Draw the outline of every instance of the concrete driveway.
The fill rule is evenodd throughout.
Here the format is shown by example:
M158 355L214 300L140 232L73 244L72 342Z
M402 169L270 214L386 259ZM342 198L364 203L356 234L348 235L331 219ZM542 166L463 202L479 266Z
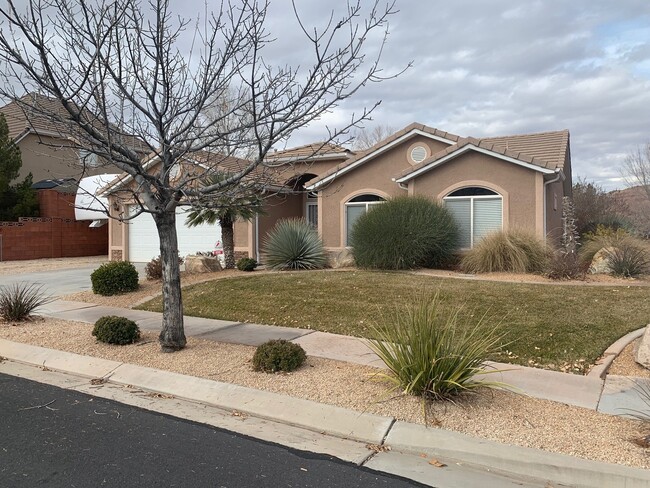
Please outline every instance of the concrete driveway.
M99 265L93 264L88 266L66 269L60 269L47 271L23 273L0 276L0 286L4 286L22 282L42 284L45 293L55 296L65 295L91 289L90 275ZM134 263L140 276L144 277L144 269L145 263Z

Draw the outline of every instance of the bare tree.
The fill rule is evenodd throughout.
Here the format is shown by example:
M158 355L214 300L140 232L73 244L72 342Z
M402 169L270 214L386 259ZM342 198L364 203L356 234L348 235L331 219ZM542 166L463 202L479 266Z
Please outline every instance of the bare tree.
M392 134L396 131L394 127L386 125L375 125L372 129L366 128L359 128L355 130L353 134L354 138L353 147L354 150L363 150L368 149Z
M640 186L650 202L650 143L647 143L644 147L639 147L627 156L623 164L621 172L625 180L628 187Z
M209 194L235 194L242 179L265 176L265 156L272 146L332 110L369 83L385 79L378 62L387 34L388 19L395 11L393 3L351 3L343 13L333 13L323 29L310 28L302 23L294 4L297 31L302 32L304 44L310 46L312 58L310 65L276 67L261 55L273 40L266 26L268 3L263 0L244 0L222 4L221 9L190 22L172 12L169 0L97 0L29 0L25 3L11 0L0 11L0 58L4 80L0 95L18 101L22 92L36 91L58 102L58 109L41 102L25 108L27 114L43 116L74 133L74 143L128 174L130 197L139 206L137 213L151 213L159 235L163 277L163 320L160 342L163 351L175 351L185 347L175 211L178 206L204 200ZM234 141L255 151L249 162L228 168L229 177L214 180L210 185L197 184L222 169ZM202 117L212 100L235 89L234 103L213 118ZM344 127L329 130L330 141L367 119L377 103L352 116ZM133 147L134 136L145 144L151 155L145 162ZM238 123L222 123L229 117ZM120 215L123 220L135 215Z

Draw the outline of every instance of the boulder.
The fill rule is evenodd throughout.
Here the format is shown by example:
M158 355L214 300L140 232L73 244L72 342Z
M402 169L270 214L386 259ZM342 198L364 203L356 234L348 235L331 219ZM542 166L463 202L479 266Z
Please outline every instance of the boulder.
M200 256L190 255L185 258L185 269L186 273L191 274L209 273L212 272L221 271L222 267L217 257L211 256Z
M338 268L355 267L355 262L354 257L349 249L344 249L338 252L337 252L330 256L330 261L331 267L336 269Z
M647 369L650 369L650 326L647 326L644 334L638 344L636 348L635 355L635 359L637 363L641 365Z
M594 256L590 265L588 272L591 274L611 274L612 270L609 261L609 257L614 250L615 249L610 247L600 249Z

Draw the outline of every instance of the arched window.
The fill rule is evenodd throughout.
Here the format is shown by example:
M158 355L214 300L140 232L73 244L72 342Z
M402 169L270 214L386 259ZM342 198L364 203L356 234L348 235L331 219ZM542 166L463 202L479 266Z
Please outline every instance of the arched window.
M467 187L452 192L443 199L446 207L457 222L460 233L460 249L470 249L488 233L502 229L502 223L503 201L502 196L492 190L481 187Z
M385 202L384 198L380 196L372 194L362 194L351 199L345 204L346 210L346 245L350 245L350 235L354 224L359 217L364 214L373 206Z

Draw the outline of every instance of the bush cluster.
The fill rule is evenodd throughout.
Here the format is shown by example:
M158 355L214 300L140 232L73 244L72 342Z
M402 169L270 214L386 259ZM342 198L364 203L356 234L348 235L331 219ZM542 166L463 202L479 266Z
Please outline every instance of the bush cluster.
M285 219L277 222L275 226L268 234L264 242L264 263L269 269L282 270L319 269L324 267L327 261L322 241L315 228L303 219Z
M126 292L135 291L138 287L138 273L135 267L130 262L124 261L115 261L103 264L91 274L91 280L93 293L105 296L113 295Z
M616 229L603 226L598 226L593 233L585 234L586 241L579 252L583 267L588 268L598 252L602 253L612 274L616 276L627 277L636 277L650 272L650 247L647 242L632 235L620 228Z
M0 287L0 317L6 321L22 321L28 319L35 309L52 301L54 299L43 292L43 286L33 283L17 283L11 285Z
M300 345L289 342L285 340L271 340L259 346L258 346L253 357L253 369L256 371L262 371L268 373L273 373L281 371L286 372L292 371L300 367L306 359L306 354L304 350Z
M544 242L532 233L520 230L494 232L487 235L470 250L461 260L460 267L464 272L471 273L506 272L513 273L542 273L547 270L550 254L549 249Z
M152 259L145 267L145 271L146 279L150 281L154 281L162 279L162 267L161 256L156 256L158 257ZM179 266L184 263L184 258L180 256L178 258Z
M140 337L140 330L136 323L126 317L114 316L104 316L97 320L94 326L92 333L100 342L119 345L131 344L137 341Z
M456 223L450 213L440 204L421 196L405 196L391 199L382 204L375 205L365 214L359 217L353 227L350 238L353 256L358 266L364 268L385 269L394 270L444 266L451 260L458 243L458 231Z
M480 320L475 324L458 324L458 310L442 310L437 296L416 300L403 310L397 310L391 315L384 317L382 323L373 329L377 338L369 341L371 347L384 362L390 371L385 378L394 383L394 389L410 394L432 399L447 399L459 394L481 387L496 387L502 385L479 379L488 372L482 368L489 356L499 351L503 337L498 328L485 326Z
M237 269L241 271L250 272L254 270L257 266L257 264L258 264L256 260L251 258L246 257L238 260L236 264Z

